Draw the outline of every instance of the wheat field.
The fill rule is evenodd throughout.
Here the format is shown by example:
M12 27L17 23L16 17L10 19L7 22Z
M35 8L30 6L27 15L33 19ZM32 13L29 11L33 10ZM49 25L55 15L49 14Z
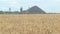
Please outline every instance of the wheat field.
M60 14L27 14L29 15L25 14L0 14L0 34L60 34Z

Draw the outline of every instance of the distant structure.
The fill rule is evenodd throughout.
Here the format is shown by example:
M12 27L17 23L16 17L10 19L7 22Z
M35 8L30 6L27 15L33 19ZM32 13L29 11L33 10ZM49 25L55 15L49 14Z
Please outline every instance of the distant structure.
M22 6L20 9L20 12L24 11L23 10Z
M28 9L29 10L22 11L22 7L21 10L21 14L45 14L47 13L40 8L36 6L34 6Z
M17 11L12 12L10 7L9 9L10 10L6 12L0 11L0 14L47 14L47 13L37 6L34 6L28 9L23 11L23 8L21 6L20 11L21 12Z
M9 8L9 12L11 12L11 8Z

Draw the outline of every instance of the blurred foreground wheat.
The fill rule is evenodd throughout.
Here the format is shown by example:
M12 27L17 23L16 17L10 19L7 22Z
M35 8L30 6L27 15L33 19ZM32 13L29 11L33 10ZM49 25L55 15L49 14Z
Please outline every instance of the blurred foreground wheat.
M26 15L22 14L18 15L20 14L4 14L6 15L3 14L1 15L0 16L0 34L60 34L60 14L27 14L29 15L25 14Z

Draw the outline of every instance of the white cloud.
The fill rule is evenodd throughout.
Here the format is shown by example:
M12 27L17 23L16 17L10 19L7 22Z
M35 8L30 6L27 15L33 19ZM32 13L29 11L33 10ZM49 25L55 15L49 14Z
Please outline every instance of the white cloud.
M19 10L17 9L21 6L15 1L17 0L0 0L0 10L8 10L8 8L12 8L12 10Z

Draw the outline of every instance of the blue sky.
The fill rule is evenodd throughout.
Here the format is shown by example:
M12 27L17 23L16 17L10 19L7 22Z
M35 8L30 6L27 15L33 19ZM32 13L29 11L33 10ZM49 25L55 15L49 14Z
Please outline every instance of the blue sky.
M13 12L14 11L18 11L17 10L19 11L19 8L22 7L23 7L24 11L25 10L31 7L36 5L37 6L44 10L44 11L49 12L56 13L60 13L60 0L0 0L0 10L7 11L8 11L8 8L11 8Z

